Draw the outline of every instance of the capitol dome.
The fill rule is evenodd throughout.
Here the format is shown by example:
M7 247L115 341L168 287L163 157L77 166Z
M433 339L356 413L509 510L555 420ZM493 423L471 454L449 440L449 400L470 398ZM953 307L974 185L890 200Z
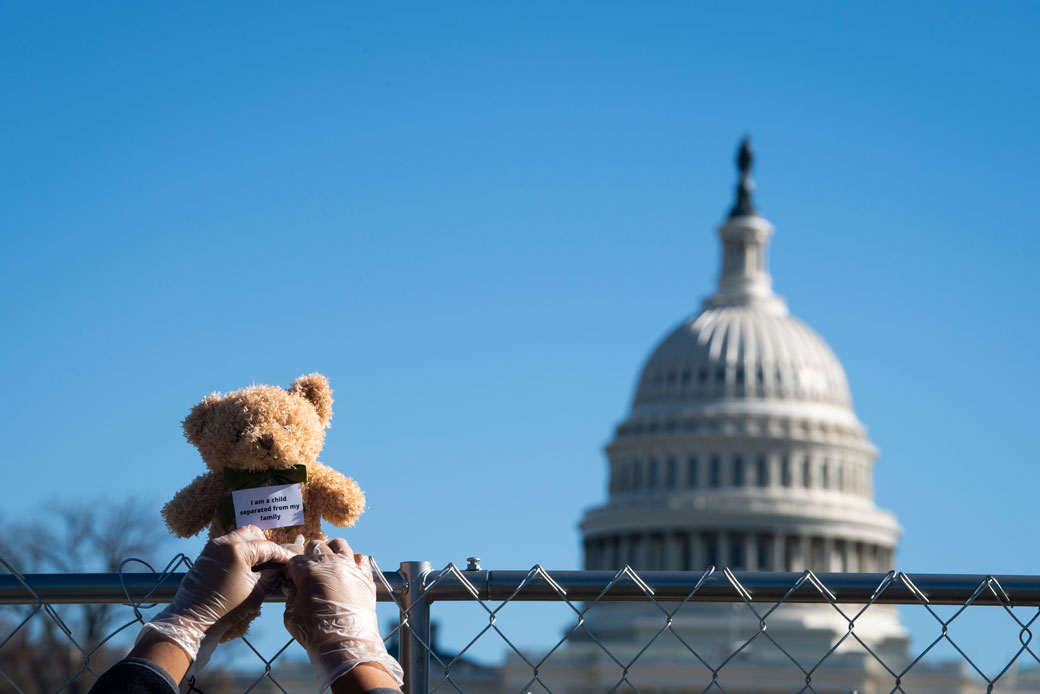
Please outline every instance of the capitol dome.
M766 253L774 228L751 205L751 152L746 140L737 158L741 174L736 203L719 229L721 269L715 291L702 302L699 312L666 334L640 369L631 406L606 446L609 493L605 502L586 511L581 522L584 569L616 572L626 566L638 572L732 570L731 579L740 580L741 572L792 572L776 579L792 586L803 572L859 572L881 574L891 571L901 530L894 515L874 504L873 475L877 452L854 411L847 377L835 353L813 329L790 314L785 301L773 292ZM706 689L722 688L713 669L724 663L725 691L740 694L787 691L888 691L893 680L877 662L908 662L908 633L892 605L791 604L746 606L697 600L695 595L683 604L595 602L566 633L567 644L535 667L538 682L550 670L570 684L567 692L616 691L628 680L630 664L640 661L640 691L664 694L701 690L705 673L713 676ZM511 692L530 687L531 661L518 657L510 659ZM954 679L932 679L913 691L954 692ZM624 677L618 682L613 667L624 664Z
M814 330L790 314L785 301L773 292L766 254L774 227L755 210L751 202L750 150L745 141L739 156L741 175L735 206L718 230L722 260L716 290L701 303L700 312L670 332L651 352L638 377L631 408L606 447L609 469L608 500L586 512L582 524L585 569L702 570L712 567L754 571L887 572L893 567L894 552L901 530L893 514L875 506L872 479L877 451L855 413L845 372L831 348ZM790 614L790 633L840 634L845 625L817 606L805 606ZM906 633L894 611L877 609L868 623L857 623L857 631L876 643L901 644ZM619 639L629 638L639 619L620 607L606 614L598 626ZM712 622L711 607L698 606L696 616L706 625Z
M589 510L583 522L586 568L702 569L710 565L756 570L888 571L900 530L893 515L874 506L872 480L876 450L854 412L848 382L840 362L825 341L805 323L790 315L785 301L773 292L766 254L774 227L755 210L751 200L750 150L745 142L738 157L742 173L733 210L718 230L723 255L716 291L703 301L700 312L669 333L654 349L641 371L630 411L606 449L610 467L609 498L605 505Z

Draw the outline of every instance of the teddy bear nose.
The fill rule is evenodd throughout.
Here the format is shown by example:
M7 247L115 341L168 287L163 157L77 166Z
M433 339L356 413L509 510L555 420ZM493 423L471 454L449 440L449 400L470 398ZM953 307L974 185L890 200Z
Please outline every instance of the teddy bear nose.
M262 434L259 439L259 444L265 449L269 450L273 447L274 441L273 435L269 434Z

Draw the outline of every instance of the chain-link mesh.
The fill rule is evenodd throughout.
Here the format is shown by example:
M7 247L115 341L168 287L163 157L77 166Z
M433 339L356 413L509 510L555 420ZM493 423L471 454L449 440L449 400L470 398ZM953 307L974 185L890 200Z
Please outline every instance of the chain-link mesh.
M461 694L636 692L671 694L691 692L761 693L1040 692L1040 663L1031 630L1040 614L1040 577L911 576L903 574L734 573L728 569L697 572L638 572L626 567L616 572L550 572L537 565L526 572L461 569L452 564L439 571L414 561L393 572L376 571L380 600L396 605L400 622L385 635L391 651L401 657L409 693L457 692ZM1 556L0 595L0 692L86 692L101 673L125 654L134 635L157 604L168 600L191 560L179 554L159 572L133 558L124 562L118 574L22 574ZM314 691L314 682L305 663L285 655L297 646L282 632L283 639L268 634L265 642L283 644L264 649L243 638L246 659L202 675L196 685L206 692ZM505 625L515 612L535 602L560 607L560 623L546 624L536 648L520 646ZM431 625L439 608L465 604L480 614L466 622L475 626L452 651L435 642ZM917 618L911 642L894 604L912 605ZM491 664L474 657L476 651L505 653L505 657ZM988 620L983 634L971 615L985 612ZM979 640L987 641L985 659L978 652Z

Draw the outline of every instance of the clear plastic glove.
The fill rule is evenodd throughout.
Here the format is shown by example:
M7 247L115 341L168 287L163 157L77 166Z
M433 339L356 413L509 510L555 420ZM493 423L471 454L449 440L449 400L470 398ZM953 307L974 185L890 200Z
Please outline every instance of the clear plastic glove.
M286 574L289 582L285 587L287 599L284 621L287 630L306 650L322 692L328 691L334 681L362 663L377 664L387 671L399 685L403 685L403 672L400 665L388 654L379 632L376 611L376 590L369 556L354 553L344 540L337 538L327 543L311 541L303 554L292 558L286 565Z
M230 627L249 616L258 613L262 601L281 584L281 566L258 571L253 568L269 562L282 564L295 555L292 551L267 540L263 532L254 526L245 526L209 542L182 581L170 605L144 625L138 640L149 630L154 630L180 645L194 661L192 671L196 672L203 667L222 636Z

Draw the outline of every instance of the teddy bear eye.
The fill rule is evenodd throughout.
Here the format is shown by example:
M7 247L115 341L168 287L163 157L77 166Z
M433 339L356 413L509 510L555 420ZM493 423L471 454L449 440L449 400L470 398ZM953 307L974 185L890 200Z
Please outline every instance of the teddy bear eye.
M235 443L240 442L243 436L243 432L241 430L237 430L235 434Z

